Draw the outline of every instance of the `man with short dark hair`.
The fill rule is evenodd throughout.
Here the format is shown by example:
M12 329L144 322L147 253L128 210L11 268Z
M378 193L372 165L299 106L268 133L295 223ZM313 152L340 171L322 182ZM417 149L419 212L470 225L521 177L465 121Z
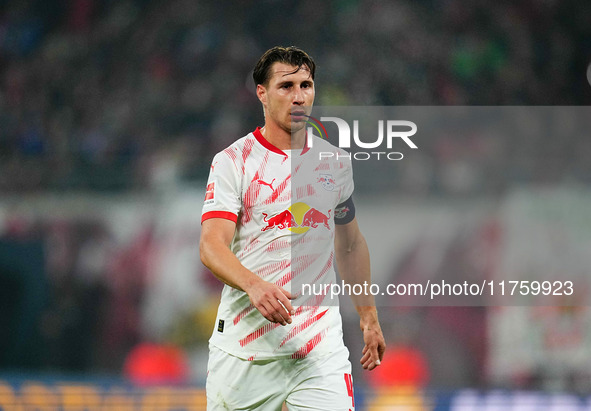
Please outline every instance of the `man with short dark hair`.
M366 242L358 227L352 198L353 184L351 163L344 160L319 160L308 146L327 151L345 153L319 137L307 136L305 125L315 98L314 77L316 65L307 53L295 47L273 47L261 57L253 72L257 95L264 108L265 125L237 141L214 157L203 207L200 252L203 263L225 284L210 345L207 385L208 410L280 410L284 401L289 410L354 410L353 386L348 351L342 341L342 322L337 304L330 305L326 294L305 295L296 287L307 279L314 283L331 284L337 280L332 260L336 259L342 279L349 284L370 283L369 254ZM380 364L385 348L385 344L372 296L352 297L358 311L365 344L361 360L363 368L371 370ZM306 144L307 139L313 139L313 144ZM304 177L306 172L314 178Z

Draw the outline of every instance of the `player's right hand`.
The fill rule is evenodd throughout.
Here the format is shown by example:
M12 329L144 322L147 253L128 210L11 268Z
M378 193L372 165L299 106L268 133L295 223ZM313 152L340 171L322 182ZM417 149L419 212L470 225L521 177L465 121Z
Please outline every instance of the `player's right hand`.
M291 315L295 312L289 299L293 299L292 294L280 287L274 284L261 279L246 290L252 304L265 318L271 322L278 323L284 326L292 323Z

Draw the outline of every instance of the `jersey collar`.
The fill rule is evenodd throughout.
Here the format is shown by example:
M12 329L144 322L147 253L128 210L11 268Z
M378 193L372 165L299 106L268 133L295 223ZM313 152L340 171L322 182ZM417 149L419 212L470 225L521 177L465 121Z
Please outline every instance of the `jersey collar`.
M289 157L285 152L272 144L262 135L261 131L261 127L257 127L253 132L253 134L258 142L264 147L268 150L286 157ZM308 144L305 144L302 150L300 155L305 154L309 149ZM306 132L306 138L308 138L308 134Z

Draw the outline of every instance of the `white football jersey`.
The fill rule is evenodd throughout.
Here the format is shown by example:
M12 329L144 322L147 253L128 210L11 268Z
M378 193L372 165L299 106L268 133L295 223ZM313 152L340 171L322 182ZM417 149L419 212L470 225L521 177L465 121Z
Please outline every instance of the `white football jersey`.
M346 201L353 193L353 183L351 163L347 153L318 137L314 137L312 149L282 151L268 142L258 129L240 139L214 157L208 181L202 215L202 222L210 218L224 218L236 222L236 231L230 248L245 267L265 280L279 285L297 297L292 303L295 313L292 317L292 323L285 326L269 322L252 305L247 294L226 285L223 290L213 334L210 343L231 354L244 359L262 359L283 357L300 358L334 351L342 345L342 323L337 302L324 295L302 295L302 284L320 283L327 284L336 282L334 267L334 219L336 206Z

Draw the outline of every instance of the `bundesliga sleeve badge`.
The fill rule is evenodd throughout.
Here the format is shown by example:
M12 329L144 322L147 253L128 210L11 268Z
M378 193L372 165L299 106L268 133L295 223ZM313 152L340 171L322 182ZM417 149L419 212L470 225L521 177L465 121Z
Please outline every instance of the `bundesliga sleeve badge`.
M209 183L206 188L206 192L204 202L205 205L215 204L215 197L214 193L215 189L215 181L210 183Z

